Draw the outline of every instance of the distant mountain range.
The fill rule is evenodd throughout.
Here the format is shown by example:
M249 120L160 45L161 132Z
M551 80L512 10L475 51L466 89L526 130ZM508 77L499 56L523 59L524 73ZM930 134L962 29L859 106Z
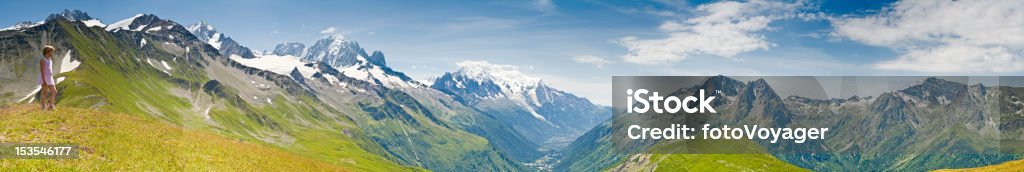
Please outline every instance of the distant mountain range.
M782 97L763 79L744 83L725 76L708 77L703 83L693 87L680 88L674 95L694 95L698 89L717 90L710 95L717 97L713 103L719 113L681 120L669 115L645 119L650 125L672 122L687 124L741 124L780 127L827 127L833 129L830 138L820 142L797 144L757 142L753 145L725 147L717 149L761 149L781 160L803 168L815 170L847 170L851 171L878 170L912 171L983 166L1020 158L1008 150L1022 147L1018 143L1022 135L1020 125L1024 120L1020 112L1024 107L1019 98L1024 96L1024 88L1003 86L988 87L980 84L970 85L934 78L929 78L903 89L875 96L861 97L856 96L846 99L816 99L796 96ZM649 155L645 147L663 147L658 150L672 150L677 141L643 142L630 141L623 136L616 136L617 131L623 131L626 123L610 122L616 120L630 120L616 118L590 131L566 148L565 159L556 166L556 170L585 171L613 168L631 168L635 167L658 168L659 164L689 168L700 167L683 165L673 159L698 159L702 154L687 154ZM739 156L720 156L720 161L731 164L744 159ZM616 149L615 143L637 146ZM744 167L738 169L755 170L759 167ZM630 156L638 153L644 156ZM770 162L779 160L763 160Z
M545 84L539 79L527 76L515 70L511 70L501 66L480 61L461 62L461 68L455 72L449 72L436 79L431 87L454 96L460 102L471 106L507 123L520 132L525 134L528 139L537 144L560 147L566 145L580 135L612 115L609 107L595 105L588 100L553 88Z

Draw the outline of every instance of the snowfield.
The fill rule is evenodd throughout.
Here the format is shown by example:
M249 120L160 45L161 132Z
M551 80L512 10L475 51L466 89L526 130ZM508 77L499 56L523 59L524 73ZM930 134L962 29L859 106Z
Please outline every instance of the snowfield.
M215 48L219 50L221 47L221 41L220 43L221 34L219 33L215 33L209 40L207 43Z
M166 61L162 60L161 61L162 65L168 70L173 70L172 67L170 67Z
M95 19L91 19L93 20L80 21L83 23L87 26L90 27L98 26L101 27L106 27L106 25L101 22L102 21Z
M302 61L297 57L288 55L283 56L268 54L258 54L256 58L248 59L232 54L229 58L246 66L247 66L270 71L276 73L288 76L290 76L291 71L297 68L304 77L309 78L318 71L314 68L305 66L306 63Z
M81 63L80 61L72 60L71 57L71 51L68 51L64 57L62 59L60 65L60 69L59 73L63 73L71 71L77 68Z
M126 30L130 30L129 26L130 26L133 21L137 18L143 16L143 14L136 14L135 16L119 21L107 26L106 29L107 31ZM141 28L145 26L140 27Z

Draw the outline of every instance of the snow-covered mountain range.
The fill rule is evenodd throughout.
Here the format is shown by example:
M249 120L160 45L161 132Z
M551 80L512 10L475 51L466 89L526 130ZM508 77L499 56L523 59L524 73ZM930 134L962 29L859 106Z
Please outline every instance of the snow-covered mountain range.
M217 128L234 135L285 147L310 142L303 136L283 131L292 127L307 126L318 129L333 129L334 124L361 127L338 132L367 141L368 150L401 164L442 171L492 169L504 171L523 171L523 164L544 156L540 146L575 138L585 125L594 126L593 118L605 119L611 113L599 114L600 110L607 109L565 92L553 89L534 77L493 67L485 62L466 62L458 72L467 83L484 81L501 83L485 87L443 87L426 85L388 66L384 52L367 50L357 42L337 35L325 37L305 43L285 43L277 46L272 53L253 51L215 29L214 25L204 21L185 27L173 21L150 14L139 14L107 24L78 10L66 10L38 22L24 22L0 31L0 36L15 38L0 41L17 41L25 39L35 42L40 38L55 40L48 43L66 49L59 69L74 68L80 64L84 70L74 70L61 84L76 82L75 88L103 88L108 92L78 92L62 95L65 101L84 101L83 106L111 106L170 120L193 120L188 127ZM4 93L17 96L0 97L14 101L31 94L34 83L10 72L2 72L0 78L16 78L0 87ZM9 56L19 60L0 61L0 70L34 60L28 55L39 48L21 44L4 44ZM483 92L479 96L495 98L494 101L465 101L473 98L459 92ZM112 82L124 85L136 84L137 90L100 84ZM123 95L144 95L158 99L137 98ZM226 124L253 127L243 129L233 128ZM119 79L134 77L131 83ZM340 124L351 119L355 124ZM74 99L79 97L92 97L97 99ZM432 150L453 150L439 153ZM168 104L164 100L178 102Z
M36 22L28 21L19 22L11 26L1 29L0 31L15 30L22 30L40 25L47 21L50 21L55 19L62 18L68 20L68 21L81 22L89 27L99 26L97 27L107 27L104 23L98 19L94 18L90 16L86 13L79 10L70 10L66 9L60 13L50 14L45 20Z
M272 54L262 54L256 55L260 58L286 58L311 63L322 63L339 71L341 75L392 88L403 87L424 87L426 86L414 80L403 73L394 70L386 65L384 54L379 51L375 51L370 55L355 41L336 35L322 38L314 42L313 46L307 46L301 43L284 43L277 45Z
M607 107L596 105L585 99L551 87L544 83L538 78L525 75L512 66L492 64L482 61L468 61L459 63L460 70L440 76L429 86L413 79L387 66L384 53L380 51L369 52L357 42L338 35L330 35L315 41L309 45L303 43L291 42L278 44L270 54L254 53L254 58L246 58L239 55L228 55L234 60L246 65L291 76L296 80L314 80L313 76L324 76L330 84L344 85L343 80L350 78L392 89L403 89L413 92L442 92L469 106L494 115L501 121L515 128L530 140L539 145L555 144L563 145L610 116L610 111ZM215 37L226 37L222 33L211 32L213 27L207 23L200 23L188 28L198 36L211 35Z
M563 146L610 116L610 109L594 104L588 100L551 87L544 83L541 79L523 74L515 66L495 64L483 61L466 61L456 64L460 67L457 71L447 73L433 81L433 88L457 97L461 102L491 114L522 132L533 142L543 145Z

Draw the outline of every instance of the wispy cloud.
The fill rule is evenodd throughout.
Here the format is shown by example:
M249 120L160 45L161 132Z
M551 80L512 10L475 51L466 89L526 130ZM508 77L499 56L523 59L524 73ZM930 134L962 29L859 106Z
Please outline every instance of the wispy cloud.
M590 55L583 55L581 56L576 56L572 58L573 61L577 63L589 64L594 66L598 68L603 68L605 64L607 64L612 63L604 58Z
M697 16L686 19L675 19L666 21L657 28L669 37L646 39L628 35L617 42L628 49L629 53L623 56L624 61L640 64L661 64L681 61L696 55L712 55L722 57L731 58L738 54L756 50L767 50L776 45L766 39L762 32L772 29L767 25L778 20L793 18L806 4L799 2L790 3L771 1L758 1L740 2L726 1L700 5L694 11Z
M332 26L333 27L329 27L319 32L322 34L328 35L330 34L334 34L336 32L336 28Z
M873 64L875 68L882 69L903 70L925 72L1015 72L1024 71L1024 30L1020 29L1024 24L1024 4L1017 1L978 0L974 1L952 1L906 0L897 2L873 15L847 17L832 20L835 27L833 35L866 44L887 47L902 53L899 57Z

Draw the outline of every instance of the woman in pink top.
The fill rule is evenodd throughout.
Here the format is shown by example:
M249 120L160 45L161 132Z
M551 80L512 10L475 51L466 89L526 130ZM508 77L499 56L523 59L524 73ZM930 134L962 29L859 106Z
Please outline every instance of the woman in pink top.
M57 92L55 87L55 83L53 78L52 67L52 58L55 48L51 46L45 46L42 50L44 57L40 61L40 68L41 76L39 82L41 85L40 100L41 106L43 110L55 110L55 100Z

